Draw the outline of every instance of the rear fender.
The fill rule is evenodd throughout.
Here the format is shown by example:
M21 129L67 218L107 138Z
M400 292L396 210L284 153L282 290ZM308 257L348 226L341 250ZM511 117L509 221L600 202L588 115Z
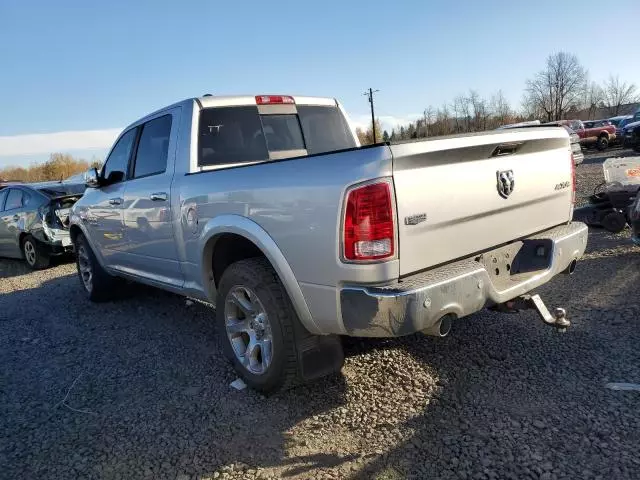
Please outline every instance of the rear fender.
M216 290L213 280L210 259L210 253L217 236L227 233L239 235L254 243L267 258L277 273L287 292L300 321L309 332L317 334L323 334L313 320L309 309L297 280L288 262L276 243L262 227L248 218L237 215L222 215L209 220L204 227L199 242L199 250L201 254L202 284L207 295L210 300L215 301Z

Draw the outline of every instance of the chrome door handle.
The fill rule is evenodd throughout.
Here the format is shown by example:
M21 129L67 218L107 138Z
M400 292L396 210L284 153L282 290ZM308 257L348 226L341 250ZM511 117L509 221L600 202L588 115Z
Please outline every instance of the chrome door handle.
M121 203L121 199L119 198L113 198L109 199L109 204L112 205L120 205Z
M158 192L150 194L150 200L155 201L166 201L167 199L167 193L163 192Z

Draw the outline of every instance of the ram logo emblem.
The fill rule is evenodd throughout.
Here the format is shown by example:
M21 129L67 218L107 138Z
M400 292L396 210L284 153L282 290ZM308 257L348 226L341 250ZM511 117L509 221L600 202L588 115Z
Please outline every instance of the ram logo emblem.
M515 182L514 177L513 170L506 170L504 171L497 171L497 188L498 192L503 198L507 198L513 191L515 187Z

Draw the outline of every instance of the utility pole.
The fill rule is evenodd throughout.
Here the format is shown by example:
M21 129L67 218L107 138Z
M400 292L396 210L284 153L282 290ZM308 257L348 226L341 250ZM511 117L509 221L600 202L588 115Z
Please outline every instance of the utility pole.
M362 94L365 96L368 96L368 100L370 104L371 111L372 125L373 142L375 145L376 141L376 129L375 120L374 107L373 94L379 92L379 90L372 90L372 88L370 88Z

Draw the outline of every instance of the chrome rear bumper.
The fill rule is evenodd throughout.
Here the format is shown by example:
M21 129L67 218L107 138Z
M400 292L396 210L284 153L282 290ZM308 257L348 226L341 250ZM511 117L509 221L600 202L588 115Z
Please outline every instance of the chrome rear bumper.
M477 312L485 307L505 302L524 294L545 283L559 273L568 271L574 262L582 256L586 247L588 232L587 226L582 223L575 222L554 228L482 254L465 259L405 278L391 285L377 286L346 285L340 291L340 299L342 322L349 335L371 337L393 337L405 335L431 328L445 315L451 314L459 318Z

